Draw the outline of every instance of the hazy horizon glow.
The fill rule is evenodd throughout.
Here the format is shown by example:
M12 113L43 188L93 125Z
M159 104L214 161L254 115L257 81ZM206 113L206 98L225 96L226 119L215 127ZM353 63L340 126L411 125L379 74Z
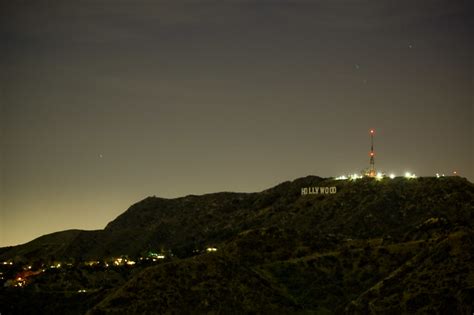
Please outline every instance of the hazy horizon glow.
M222 191L260 191L282 182L311 174L326 177L351 174L368 167L370 146L369 129L376 129L375 148L377 170L402 176L407 170L420 176L451 175L454 170L460 176L474 180L473 159L473 4L469 1L329 1L186 1L179 4L171 1L103 1L11 1L0 5L1 67L0 132L0 247L22 243L44 234L66 229L100 229L134 203L148 196L173 197Z

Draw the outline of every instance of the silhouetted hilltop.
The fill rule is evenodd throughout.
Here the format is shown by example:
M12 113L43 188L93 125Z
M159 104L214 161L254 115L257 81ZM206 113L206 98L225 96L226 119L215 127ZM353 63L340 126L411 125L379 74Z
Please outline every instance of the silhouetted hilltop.
M464 225L472 227L473 217L472 207L473 185L465 179L454 177L449 178L387 179L380 181L369 179L360 179L356 181L338 181L310 176L287 182L259 193L219 193L170 199L149 197L135 204L107 225L103 231L63 231L44 236L26 244L13 247L1 254L0 259L40 256L46 259L49 254L56 258L87 259L98 258L108 255L137 255L150 249L165 248L173 251L180 257L190 256L193 249L201 249L210 244L216 244L226 241L245 230L277 226L320 237L330 234L336 239L386 237L400 239L421 236L421 225L430 218L437 218L445 230L457 225ZM311 186L335 186L338 193L329 195L301 195L301 188ZM428 230L433 230L435 225L430 225Z

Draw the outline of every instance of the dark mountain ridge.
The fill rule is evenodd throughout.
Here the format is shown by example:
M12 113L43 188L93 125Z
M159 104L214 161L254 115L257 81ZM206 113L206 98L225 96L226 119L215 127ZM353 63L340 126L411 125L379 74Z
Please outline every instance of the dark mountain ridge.
M46 235L25 244L1 250L0 259L18 259L48 255L63 259L90 259L123 254L136 255L143 251L159 248L174 250L179 257L190 256L189 248L202 248L207 245L220 243L246 230L275 226L295 229L302 233L324 235L333 234L340 238L359 238L388 236L397 238L408 237L417 231L419 225L433 217L440 218L445 225L471 225L473 217L472 207L473 185L465 179L454 177L450 178L386 179L380 181L365 179L354 181L338 181L310 176L286 182L259 193L216 193L199 196L189 196L173 199L149 197L133 205L106 226L104 230L89 231L71 230ZM301 195L301 188L311 186L335 186L338 193L331 195Z

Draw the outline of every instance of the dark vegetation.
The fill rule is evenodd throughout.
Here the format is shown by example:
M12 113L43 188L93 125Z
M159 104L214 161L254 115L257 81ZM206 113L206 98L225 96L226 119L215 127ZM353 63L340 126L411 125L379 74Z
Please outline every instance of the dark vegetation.
M53 272L49 271L36 276L26 288L2 288L0 294L0 313L5 314L49 313L92 314L198 313L237 314L247 313L352 314L449 313L472 314L474 297L474 184L458 177L434 178L339 181L309 176L257 193L220 193L171 199L149 197L134 205L100 231L65 231L44 236L24 245L0 249L0 260L14 259L16 265L58 261L69 262L72 267ZM101 260L124 255L136 259L151 250L167 251L167 259L152 266L140 265L130 268L77 267L79 262L89 259ZM309 186L337 186L338 193L330 195L301 195L301 188ZM218 252L206 253L206 247L216 247ZM77 289L87 287L87 293L78 294Z

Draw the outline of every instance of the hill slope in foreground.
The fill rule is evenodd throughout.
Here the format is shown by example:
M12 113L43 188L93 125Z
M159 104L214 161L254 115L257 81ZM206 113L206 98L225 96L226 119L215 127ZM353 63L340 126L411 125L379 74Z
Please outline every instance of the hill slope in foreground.
M338 181L311 176L282 184L259 193L219 193L170 199L150 197L136 203L102 230L94 231L71 230L46 235L23 245L0 249L0 259L8 263L2 267L4 287L0 289L0 310L1 314L30 313L98 314L111 313L207 313L228 314L253 313L350 314L449 313L472 314L474 297L474 184L460 177L374 180L366 178L355 181ZM308 187L336 187L337 193L301 195L301 190ZM14 280L23 276L22 282Z

